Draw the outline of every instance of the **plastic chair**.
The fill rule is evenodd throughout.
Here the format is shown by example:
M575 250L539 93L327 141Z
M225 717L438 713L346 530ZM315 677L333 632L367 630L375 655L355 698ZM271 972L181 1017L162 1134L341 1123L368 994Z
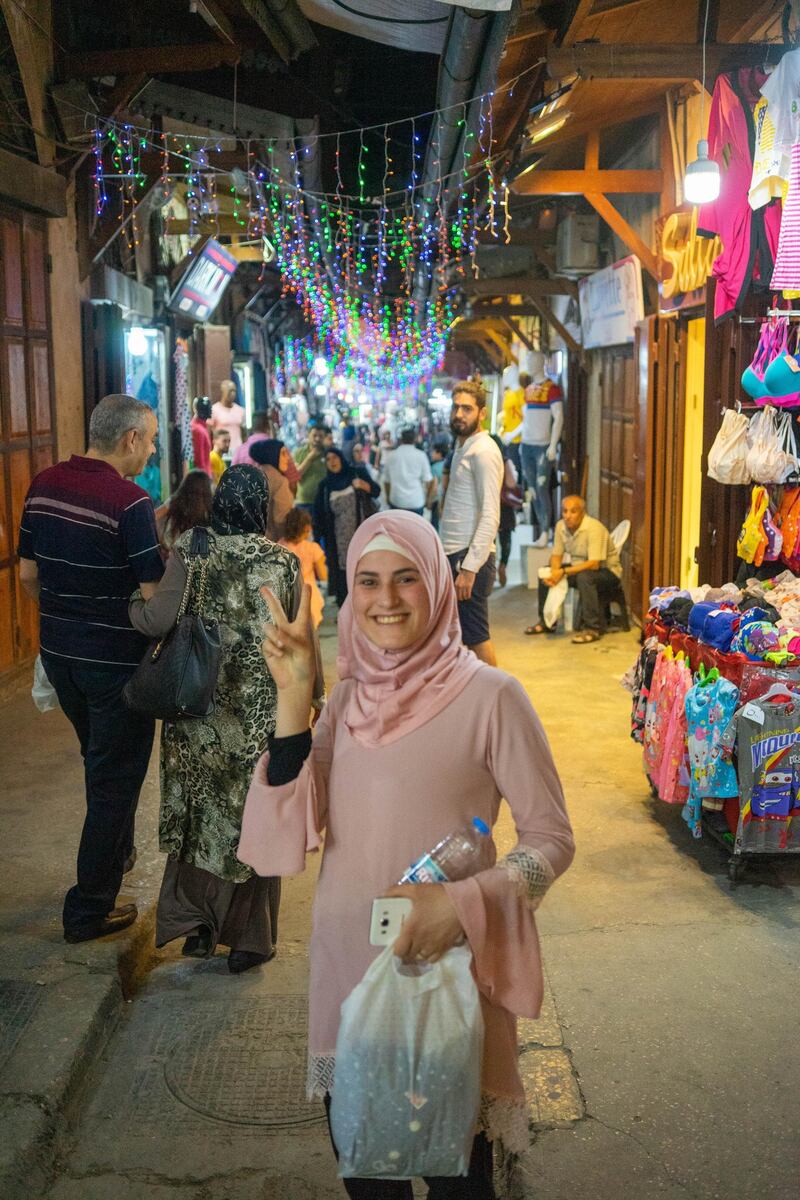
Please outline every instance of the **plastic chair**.
M620 552L628 539L631 531L631 521L628 519L623 519L609 535L617 551Z
M626 600L621 580L620 580L614 593L610 596L606 606L606 618L607 624L611 616L610 607L611 603L616 603L620 609L620 626L627 633L630 629L630 624ZM623 519L610 534L610 538L619 554L630 536L632 522L628 519Z

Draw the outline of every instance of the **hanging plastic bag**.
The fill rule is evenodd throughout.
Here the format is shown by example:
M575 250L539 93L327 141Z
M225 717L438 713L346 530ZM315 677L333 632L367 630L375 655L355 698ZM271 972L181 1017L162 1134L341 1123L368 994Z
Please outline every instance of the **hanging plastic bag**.
M753 480L762 483L782 483L797 465L793 456L789 456L784 448L784 434L783 427L779 425L776 410L771 406L767 406L751 419L749 434L751 445L747 455L747 467Z
M748 443L747 438L749 423L746 416L729 407L724 413L722 425L709 452L708 459L708 476L724 484L736 485L749 483L751 478L747 466Z
M44 669L41 656L37 655L34 666L34 675L31 695L35 705L40 712L47 712L59 707L58 697Z
M763 518L768 506L769 500L768 494L765 488L756 486L752 491L750 507L739 535L737 543L737 555L746 562L752 563L762 544L766 539L763 530Z
M435 964L405 964L393 955L391 945L377 958L342 1005L330 1115L332 1136L339 1154L339 1177L394 1178L467 1175L479 1110L483 1023L478 993L471 971L471 952L468 946L455 946Z

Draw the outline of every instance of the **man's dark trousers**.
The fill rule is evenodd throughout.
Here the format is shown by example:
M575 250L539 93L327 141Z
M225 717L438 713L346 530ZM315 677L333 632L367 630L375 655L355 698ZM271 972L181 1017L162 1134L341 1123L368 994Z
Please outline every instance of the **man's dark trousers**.
M85 766L86 812L77 859L77 884L69 890L64 901L63 918L65 932L80 933L93 926L113 910L122 881L124 864L133 847L133 833L136 808L152 750L155 720L132 713L122 700L122 690L133 672L131 668L99 668L76 661L42 656L46 672L58 696L59 703L77 733Z
M616 575L606 567L595 570L586 570L567 577L569 587L578 589L581 606L581 627L600 633L605 631L605 620L604 605L615 594L619 581ZM543 623L544 605L550 588L541 579L538 586L539 618Z

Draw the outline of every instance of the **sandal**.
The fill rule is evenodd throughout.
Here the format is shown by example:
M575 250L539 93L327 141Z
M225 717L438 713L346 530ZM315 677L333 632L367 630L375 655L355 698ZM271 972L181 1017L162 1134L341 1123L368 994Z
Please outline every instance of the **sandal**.
M537 625L525 627L524 635L534 635L549 634L555 631L540 623L535 624Z
M592 630L586 630L575 635L571 640L573 644L587 644L598 641L601 635L597 632Z

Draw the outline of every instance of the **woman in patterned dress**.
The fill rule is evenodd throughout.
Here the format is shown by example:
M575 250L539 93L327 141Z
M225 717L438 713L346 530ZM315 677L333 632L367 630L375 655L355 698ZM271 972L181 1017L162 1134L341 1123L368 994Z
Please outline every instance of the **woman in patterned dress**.
M267 584L293 612L297 610L302 582L297 558L265 537L270 490L261 471L251 466L236 466L226 471L214 496L203 616L218 623L223 649L213 715L206 718L163 723L160 771L161 784L160 845L168 857L158 903L156 941L159 947L176 938L185 936L184 955L207 958L220 942L230 948L228 963L231 973L239 973L274 957L281 881L277 878L260 878L236 858L245 796L256 762L263 753L275 725L276 689L261 653L262 625L268 613L259 589ZM167 633L175 623L186 580L186 564L193 531L189 530L176 541L159 591L146 602L136 593L129 606L133 627L153 638Z

